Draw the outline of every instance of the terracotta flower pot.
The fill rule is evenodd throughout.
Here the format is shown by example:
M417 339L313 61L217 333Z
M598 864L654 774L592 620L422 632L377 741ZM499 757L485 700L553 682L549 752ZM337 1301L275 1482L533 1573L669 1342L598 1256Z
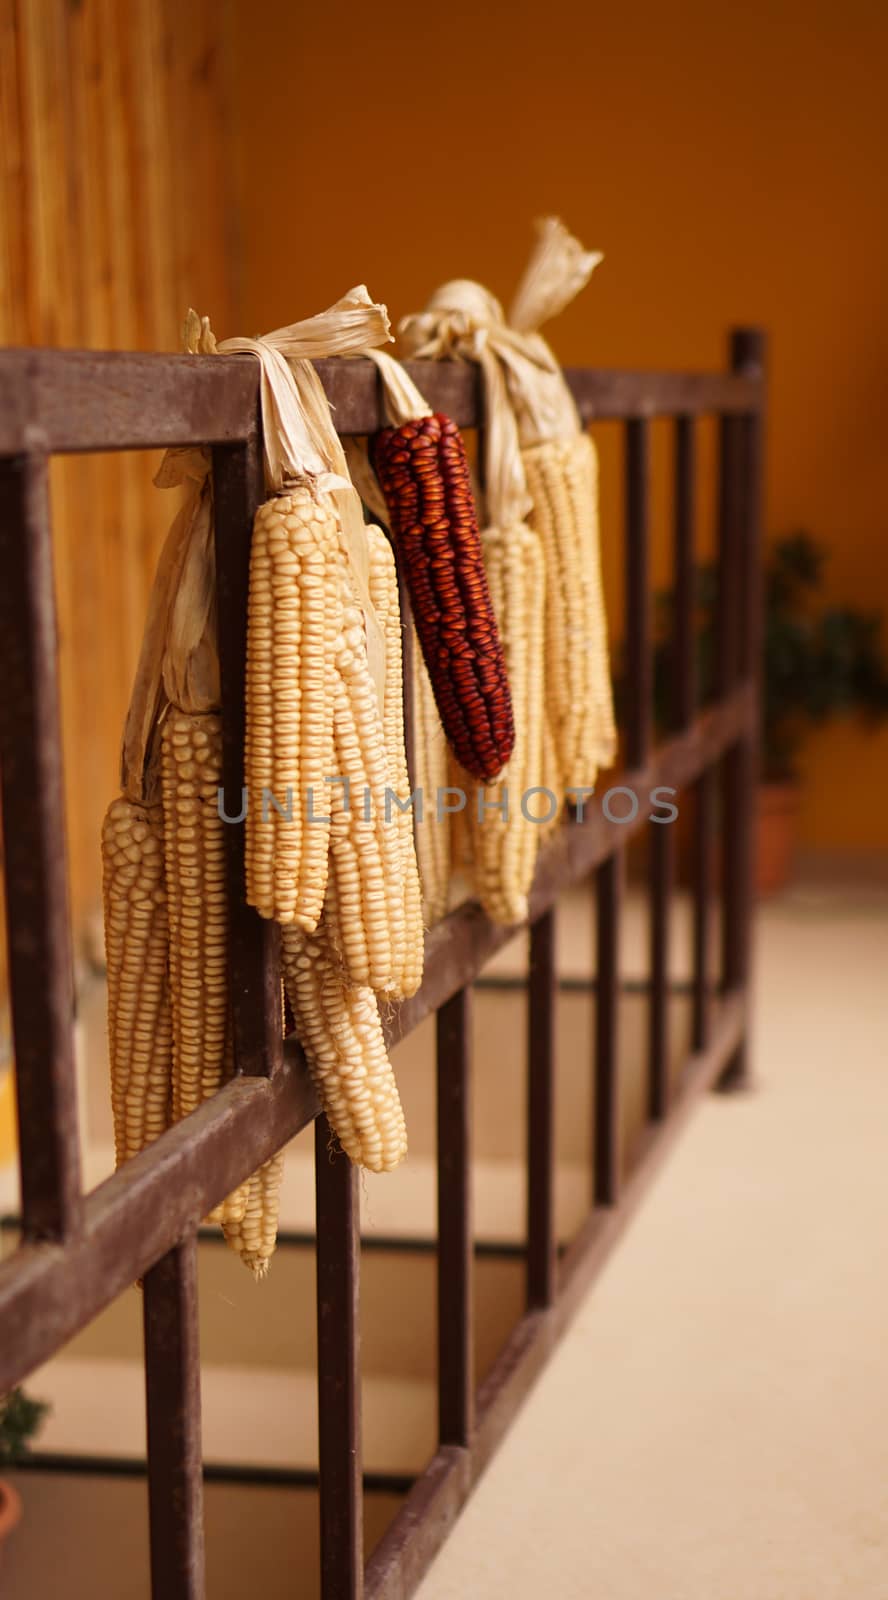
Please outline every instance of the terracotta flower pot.
M800 804L799 785L793 781L762 783L758 792L756 858L756 887L759 897L767 897L784 888L791 876Z
M20 1497L16 1489L7 1481L0 1479L0 1562L2 1562L2 1547L19 1522L22 1514L22 1505Z

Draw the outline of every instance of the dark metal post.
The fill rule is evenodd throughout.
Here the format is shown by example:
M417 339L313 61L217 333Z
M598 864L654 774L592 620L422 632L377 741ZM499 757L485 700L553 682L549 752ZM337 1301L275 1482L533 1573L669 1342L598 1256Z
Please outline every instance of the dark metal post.
M73 1027L74 1019L73 966L68 910L64 789L58 679L58 646L46 458L36 454L0 461L0 739L5 890L11 1006L16 1069L22 1209L25 1232L32 1239L64 1239L79 1229L82 1209Z
M713 903L715 843L716 835L717 769L709 766L701 773L694 787L692 884L693 902L693 968L692 1037L693 1049L698 1052L706 1049L710 1040L712 985L710 971L712 962L710 949Z
M360 1252L358 1170L341 1151L330 1151L331 1132L325 1116L318 1116L315 1126L319 1461L322 1600L361 1600L364 1579L360 1358L359 1285Z
M747 1030L721 1079L722 1087L743 1086L749 1078L748 1045L749 992L751 982L757 788L759 759L759 731L757 718L751 733L743 736L727 754L725 767L724 916L723 978L726 990L743 989L746 993ZM739 626L735 658L737 679L748 683L758 706L760 686L762 547L762 475L764 394L758 408L739 417L736 447L738 458L735 520L736 560L732 565L738 580L737 611ZM733 372L765 380L765 336L760 330L738 329L731 336L731 365Z
M528 1090L527 1097L527 1268L526 1297L528 1308L545 1308L553 1303L556 1291L555 1176L554 1077L557 981L556 962L556 925L554 909L533 922L530 931L527 1031Z
M626 724L627 760L630 768L643 767L650 750L653 692L649 579L649 488L650 454L649 422L642 418L633 418L626 424L626 548L625 552L626 616Z
M144 1283L144 1326L151 1565L152 1600L205 1600L205 1581L197 1267L197 1237L193 1232L146 1273Z
M694 419L690 416L677 416L675 426L675 466L674 547L673 551L674 579L673 633L672 646L673 667L670 702L671 706L671 725L677 733L686 729L693 719L696 699L696 635L695 622L696 602L695 583L696 457Z
M436 1018L437 1049L438 1264L439 1437L441 1444L468 1446L474 1427L473 1242L471 1201L471 989L463 988L441 1007Z
M597 869L595 877L596 929L596 987L594 1098L594 1202L599 1205L614 1205L619 1201L620 1178L620 1133L618 1073L619 944L624 862L622 850L618 847Z

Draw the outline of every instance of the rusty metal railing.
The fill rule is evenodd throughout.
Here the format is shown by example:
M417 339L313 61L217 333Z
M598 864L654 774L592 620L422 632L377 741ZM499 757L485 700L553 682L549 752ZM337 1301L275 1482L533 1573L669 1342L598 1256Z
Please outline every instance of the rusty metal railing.
M322 1589L327 1600L406 1596L420 1577L699 1094L721 1081L742 1081L747 1069L752 903L751 857L756 763L761 451L764 413L763 336L747 329L732 335L730 371L714 375L573 370L566 374L584 420L617 419L625 428L625 772L617 779L640 799L634 819L617 828L598 811L565 823L542 851L531 900L527 1025L526 1312L480 1388L473 1371L470 1079L472 982L512 934L490 924L475 903L464 903L427 934L425 981L389 1026L394 1040L437 1013L438 1285L439 1448L365 1568L363 1556L358 1312L360 1251L357 1176L344 1157L328 1158L328 1133L296 1039L281 1041L277 933L244 905L241 830L229 828L231 968L237 1075L217 1095L90 1194L82 1194L74 1071L71 937L68 919L48 457L56 453L210 444L213 460L226 789L241 793L247 577L253 511L262 494L258 369L253 360L25 350L0 351L0 728L10 979L17 1076L23 1241L0 1267L0 1391L26 1376L138 1278L143 1278L153 1600L203 1600L204 1576L196 1262L198 1223L236 1184L316 1118L318 1381ZM595 1122L590 1144L594 1204L576 1237L559 1253L554 1220L555 919L561 891L587 881L594 885L597 936L594 1058L590 1062ZM620 1159L617 1048L620 925L627 840L644 828L649 834L650 969L647 1044L647 1129L627 1170ZM650 825L652 790L662 785L694 793L692 1050L676 1087L667 1069L669 910L675 879L675 830ZM671 733L655 742L649 547L650 421L674 418L674 619ZM695 697L693 601L696 418L705 413L719 418L719 620L716 700L700 710ZM341 433L365 435L384 423L375 369L370 363L318 363ZM411 372L431 403L467 427L483 419L475 372L466 366L413 362ZM720 841L722 970L707 969Z

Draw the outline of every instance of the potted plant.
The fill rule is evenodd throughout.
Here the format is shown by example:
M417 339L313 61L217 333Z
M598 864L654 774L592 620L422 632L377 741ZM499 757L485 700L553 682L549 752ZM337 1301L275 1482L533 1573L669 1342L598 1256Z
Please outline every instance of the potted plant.
M39 1429L49 1408L46 1403L29 1397L19 1386L0 1398L0 1467L13 1466L27 1455L30 1441ZM21 1502L18 1493L10 1483L0 1478L0 1553L6 1539L13 1531L21 1517Z
M831 717L856 711L873 721L888 714L888 668L880 642L881 615L848 607L816 608L816 597L822 583L827 552L813 539L801 531L777 541L768 549L764 574L762 662L762 740L757 822L756 882L759 894L770 894L786 884L790 874L800 805L799 754L806 732ZM713 693L717 618L717 571L712 565L697 569L697 676L699 697L705 702ZM670 671L672 656L672 595L657 595L655 654L656 717L661 726L668 727Z

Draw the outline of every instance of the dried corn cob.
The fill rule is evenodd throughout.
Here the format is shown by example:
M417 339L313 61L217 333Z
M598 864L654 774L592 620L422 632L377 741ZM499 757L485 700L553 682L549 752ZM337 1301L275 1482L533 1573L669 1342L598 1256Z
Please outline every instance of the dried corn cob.
M102 827L103 889L108 996L108 1022L113 1116L117 1165L134 1156L161 1133L169 1123L172 1069L172 1042L167 965L168 930L164 872L162 808L158 805L140 805L121 797L111 802Z
M462 766L475 777L488 782L500 772L511 754L515 736L506 668L483 566L477 522L464 447L458 428L449 418L439 414L415 419L375 435L372 458L387 502L397 554L402 561L418 633L444 730Z
M375 1171L393 1170L407 1153L406 1127L397 1086L385 1046L376 1000L370 988L347 984L322 921L312 936L287 927L282 933L282 961L287 994L294 1013L297 1031L329 1123L351 1161Z
M423 926L422 897L414 839L414 814L408 803L411 792L405 749L401 612L394 556L388 540L380 528L370 524L367 531L370 558L369 593L385 638L384 736L391 788L400 805L392 809L400 840L404 927L401 952L394 950L393 997L406 998L415 993L421 983L423 962Z
M176 1121L192 1112L231 1076L234 1066L228 1004L227 921L224 827L218 808L218 791L221 780L221 719L217 713L189 714L172 708L163 723L161 753L165 861L169 924L169 963L173 1045L172 1115ZM220 1220L242 1216L246 1202L246 1185L241 1185L208 1219Z
M374 683L369 667L362 614L353 595L344 566L341 570L343 627L335 657L334 728L334 773L341 781L330 786L331 838L326 913L332 940L352 984L368 984L375 992L398 996L406 969L416 958L416 951L406 952L401 836L393 807L387 819L386 790L391 787L382 722Z
M544 710L541 746L541 772L540 783L555 797L555 806L552 816L539 824L541 839L545 839L556 827L563 813L565 797L562 785L561 773L548 705ZM547 805L552 805L547 797L542 797L544 802L543 815Z
M245 1206L239 1217L221 1218L225 1240L252 1271L258 1281L267 1275L270 1259L276 1247L280 1192L283 1169L283 1151L279 1151L259 1168L244 1187L247 1192Z
M541 832L530 803L524 804L527 791L540 785L545 692L542 671L545 600L545 573L541 546L537 535L521 523L508 528L487 530L481 535L485 562L494 608L504 645L515 714L516 734L513 754L498 782L470 797L470 822L474 888L490 920L507 925L524 921L528 914L528 896L533 879Z
M266 501L256 513L251 553L247 661L247 715L245 759L248 808L245 839L247 900L265 917L311 929L316 925L324 900L330 825L315 819L325 817L326 779L332 772L332 681L326 667L329 649L340 629L339 526L332 502L323 494L316 500L306 485Z
M413 740L416 786L422 798L422 812L416 816L415 838L423 900L423 915L427 925L431 926L445 915L448 908L451 868L451 819L446 815L438 816L437 797L449 784L449 756L429 677L415 635L412 652L413 666Z
M534 505L529 521L541 538L547 574L545 655L548 703L560 772L560 789L594 784L598 768L613 763L616 741L599 555L596 451L589 436L581 432L569 438L548 439L522 450L528 489Z

